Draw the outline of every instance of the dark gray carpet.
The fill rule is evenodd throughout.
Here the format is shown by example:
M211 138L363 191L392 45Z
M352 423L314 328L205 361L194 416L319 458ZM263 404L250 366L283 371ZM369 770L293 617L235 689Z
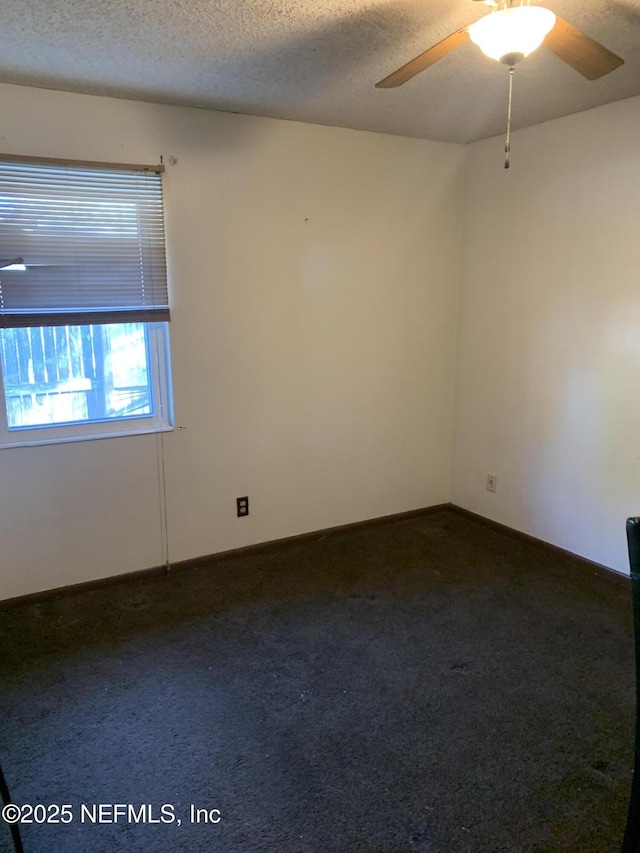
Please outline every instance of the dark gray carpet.
M203 569L81 594L0 614L2 653L0 758L16 803L71 804L75 818L69 825L23 825L24 853L249 853L256 850L283 853L466 853L513 851L604 853L618 851L623 834L632 769L635 699L630 588L626 579L558 557L449 512L287 546L263 556L236 558ZM149 804L155 820L163 804L171 804L182 825L117 822L94 825L80 820L80 804ZM190 825L189 805L221 811L217 825Z

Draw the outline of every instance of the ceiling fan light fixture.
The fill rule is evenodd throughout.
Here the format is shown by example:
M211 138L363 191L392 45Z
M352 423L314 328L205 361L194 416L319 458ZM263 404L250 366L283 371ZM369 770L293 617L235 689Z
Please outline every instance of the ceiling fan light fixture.
M543 40L555 25L556 17L550 10L536 6L522 5L497 10L482 18L468 28L469 37L489 57L510 65L527 56L542 44Z

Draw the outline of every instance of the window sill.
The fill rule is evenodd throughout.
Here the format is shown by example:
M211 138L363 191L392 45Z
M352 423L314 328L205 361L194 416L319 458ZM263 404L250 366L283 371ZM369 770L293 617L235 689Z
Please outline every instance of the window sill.
M70 443L127 437L138 435L147 435L160 433L173 432L176 427L169 425L160 425L151 427L96 434L74 435L40 438L31 438L23 440L11 441L0 444L0 449L17 448Z

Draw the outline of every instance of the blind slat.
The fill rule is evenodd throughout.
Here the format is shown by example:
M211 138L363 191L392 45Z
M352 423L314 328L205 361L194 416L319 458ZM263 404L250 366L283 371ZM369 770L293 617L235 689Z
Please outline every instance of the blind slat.
M0 328L21 328L38 326L45 327L131 323L139 323L166 322L170 320L170 313L168 308L162 308L154 309L113 309L101 311L94 311L88 310L82 311L26 313L5 314L0 319Z
M22 258L27 268L25 272L0 269L0 327L31 325L66 325L68 317L91 316L90 322L148 322L169 319L161 175L147 171L87 168L0 160L0 259Z

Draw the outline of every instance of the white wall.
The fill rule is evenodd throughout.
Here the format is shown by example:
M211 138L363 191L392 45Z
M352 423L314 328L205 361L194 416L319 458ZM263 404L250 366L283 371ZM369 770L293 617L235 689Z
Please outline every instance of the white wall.
M459 276L464 150L458 146L272 120L0 85L0 152L106 161L156 163L161 155L178 159L166 172L166 214L173 317L171 326L176 422L187 429L165 435L170 560L179 560L290 535L443 502L449 500L457 285ZM141 436L63 445L0 450L0 599L157 565L163 562L157 467L158 438ZM250 495L251 516L235 518L235 496Z
M512 169L503 170L501 138L470 145L468 152L452 500L461 506L626 573L625 519L640 512L640 99L636 98L524 130L512 136ZM496 495L485 491L488 471L499 476Z

